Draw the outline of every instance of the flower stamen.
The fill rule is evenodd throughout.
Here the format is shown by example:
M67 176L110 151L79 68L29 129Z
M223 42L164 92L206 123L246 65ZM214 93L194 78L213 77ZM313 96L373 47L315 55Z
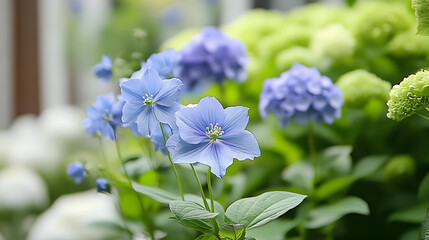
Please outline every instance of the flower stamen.
M152 93L150 96L147 94L146 93L144 97L143 95L144 103L143 101L144 106L147 106L156 104L156 103L153 98L153 97Z
M220 126L219 127L217 122L214 126L212 122L210 125L210 127L206 127L207 132L207 136L212 140L210 141L216 141L216 139L224 134L224 132Z

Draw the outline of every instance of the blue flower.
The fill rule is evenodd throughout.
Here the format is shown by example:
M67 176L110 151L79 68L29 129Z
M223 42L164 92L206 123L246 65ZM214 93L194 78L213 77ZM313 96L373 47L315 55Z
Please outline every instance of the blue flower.
M194 37L189 44L185 45L180 52L182 56L180 62L182 69L180 77L183 81L186 87L190 89L197 87L206 87L213 82L222 82L227 79L243 81L247 78L247 66L248 58L245 47L239 40L229 37L219 30L212 27L206 27L202 33Z
M164 137L160 126L158 126L152 134L151 140L152 142L155 146L155 151L161 150L162 154L167 155L167 149L164 141ZM165 135L166 139L167 139L173 134L173 130L167 124L163 124L163 128Z
M112 65L113 67L112 59L108 56L103 55L102 58L101 62L95 65L94 68L94 73L95 73L97 77L101 78L104 82L106 82L110 80L112 73Z
M263 89L260 97L259 110L262 117L266 118L269 113L272 113L281 120L281 126L287 125L292 117L297 123L302 124L308 123L312 119L319 123L325 122L331 124L337 118L341 118L341 109L344 102L343 96L341 91L327 76L322 76L316 68L309 68L300 64L295 64L289 71L285 72L278 78L269 79L265 80Z
M181 57L179 52L173 49L168 49L158 53L152 54L146 62L142 62L140 70L134 73L131 78L141 78L146 69L151 68L157 71L158 75L163 79L168 78L179 77L181 69L180 64L179 66L179 61Z
M74 162L69 165L67 169L67 173L70 177L74 178L76 183L79 184L80 184L85 177L86 175L85 169L81 162Z
M123 101L116 102L115 96L111 93L104 96L100 95L98 96L95 104L87 108L86 111L88 118L83 121L83 125L86 132L93 134L99 131L102 135L111 139L115 139L115 130L117 126L122 126L121 116L122 114L122 108L125 102Z
M96 181L97 192L99 192L110 193L111 191L111 185L109 181L107 179L103 178L98 178Z
M173 163L201 163L210 166L212 173L221 178L225 175L227 167L232 164L234 158L240 160L251 159L260 156L260 151L259 146L255 138L249 131L245 130L249 119L248 112L248 108L240 106L224 108L215 97L205 97L194 107L185 107L181 109L175 114L179 131L168 139L167 146L171 150Z
M173 129L176 127L174 114L180 107L178 102L180 95L180 88L183 84L180 80L175 78L167 80L162 80L154 69L149 68L143 72L145 73L132 76L131 79L123 81L120 84L122 98L125 102L123 109L122 121L126 124L136 123L138 132L143 136L150 137L157 127L160 122L170 125Z

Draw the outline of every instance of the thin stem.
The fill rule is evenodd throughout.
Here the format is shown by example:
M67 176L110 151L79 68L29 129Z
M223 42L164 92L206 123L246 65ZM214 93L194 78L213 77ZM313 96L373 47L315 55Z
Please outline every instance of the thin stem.
M316 157L314 140L313 123L311 120L308 125L309 128L308 133L308 142L310 154L310 157L313 164L314 174L313 184L312 189L313 190L318 179L318 160Z
M182 201L186 201L185 200L181 183L175 167L173 162L171 158L170 152L168 148L166 148L168 157L169 160L176 178L176 181L178 185L179 190L181 195ZM163 137L165 145L166 145L166 138L165 133L161 122L160 124L161 130Z
M211 203L211 212L215 213L214 212L214 201L212 192L211 181L211 167L208 168L207 179L207 183L210 197Z
M139 203L139 205L141 209L142 218L143 222L145 222L148 229L149 235L150 235L150 239L155 239L154 234L154 233L150 219L149 219L147 214L145 214L145 211L143 203L137 192L136 192L132 186L132 182L126 170L125 166L120 149L119 144L119 143L115 138L115 143L118 156L119 159L121 163L122 168L130 186L133 192L134 192Z
M210 207L209 206L206 198L201 184L197 174L193 165L194 164L190 164L191 167L194 175L195 177L200 190L201 196L204 204L207 211L210 211ZM213 225L214 229L214 233L218 238L219 228L218 224L214 218L212 218L211 221ZM213 202L212 203L213 205Z
M416 114L421 117L427 120L429 120L429 117L426 116L422 114L416 112L415 114Z

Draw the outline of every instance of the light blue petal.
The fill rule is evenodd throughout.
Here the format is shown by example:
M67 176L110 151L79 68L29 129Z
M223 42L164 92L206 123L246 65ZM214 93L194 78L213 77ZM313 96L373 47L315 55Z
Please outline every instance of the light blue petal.
M91 106L86 108L86 113L89 119L94 119L92 120L98 119L102 119L102 115L97 111L95 107Z
M143 110L145 108L143 104L143 102L131 101L127 102L126 102L123 108L122 121L125 123L135 122L137 119L137 118Z
M177 134L174 138L173 135L171 141L170 138L167 142L167 146L171 149L171 145L174 144L176 145L173 151L171 151L172 157L172 161L175 163L188 163L193 164L199 162L204 157L200 155L205 149L208 145L207 141L202 143L196 144L190 144L177 137ZM172 143L173 141L177 141L177 143Z
M130 80L123 81L120 83L121 93L123 100L128 101L143 101L143 97L146 93L142 87L142 80L138 79L128 79Z
M249 119L248 112L249 108L240 106L237 106L233 107L229 107L224 110L226 118L224 123L222 127L223 132L224 130L224 135L228 135L237 133L243 131L246 127L248 123Z
M152 68L148 68L143 74L142 79L141 77L142 88L144 92L150 96L153 95L154 97L157 95L161 88L163 83L157 72L153 69Z
M116 139L115 138L115 131L112 126L108 123L104 121L103 121L101 125L100 129L98 129L103 136L111 139L112 140Z
M139 133L143 136L150 137L155 129L156 127L159 123L156 118L152 107L145 107L142 112L137 118L137 125Z
M208 139L207 132L206 128L208 126L205 124L196 108L188 108L184 107L175 114L176 118L176 123L178 127L180 136L183 140L189 143L193 144L197 144L203 141Z
M211 167L211 172L217 176L217 177L222 178L226 173L226 169L233 163L233 159L232 152L224 144L214 143L209 143L202 153L199 161L197 162L207 165Z
M261 153L259 147L259 145L253 134L246 130L234 135L221 136L220 138L223 145L227 146L232 153L232 157L233 157L239 160L251 159L252 161L255 157L259 157Z
M163 83L161 88L157 95L155 96L154 100L160 105L168 106L173 103L178 101L178 100L180 96L180 87L184 85L183 84L181 80L175 78L168 80L163 80Z
M214 124L219 124L219 126L223 126L226 117L223 106L220 103L215 97L203 97L197 105L196 109L199 113L201 116L200 121L202 120L204 126L209 128L210 124L216 125Z
M166 147L168 148L170 152L173 152L177 145L180 140L180 138L179 134L175 134L171 135L168 139L166 143Z
M169 106L155 105L153 108L155 116L159 122L168 124L173 130L177 130L176 119L174 114L180 109L180 104L176 103Z

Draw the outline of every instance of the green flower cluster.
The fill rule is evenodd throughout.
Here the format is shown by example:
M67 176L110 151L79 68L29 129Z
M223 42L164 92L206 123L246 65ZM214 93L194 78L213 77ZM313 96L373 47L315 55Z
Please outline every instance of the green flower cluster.
M375 75L366 71L366 70L359 69L347 73L343 75L338 79L337 83L338 87L342 90L345 100L345 104L349 106L358 108L365 107L370 101L374 100L378 100L384 103L388 100L391 87L390 83L381 79Z
M399 121L410 116L414 114L419 110L423 108L428 109L429 85L429 71L423 70L404 79L399 85L395 85L390 92L390 99L387 104L388 106L388 110L387 117Z

